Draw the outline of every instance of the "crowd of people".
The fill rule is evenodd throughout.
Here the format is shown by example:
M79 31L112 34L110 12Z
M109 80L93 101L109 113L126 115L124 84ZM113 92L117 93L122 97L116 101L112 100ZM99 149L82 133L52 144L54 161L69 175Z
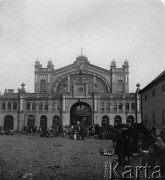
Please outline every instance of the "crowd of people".
M155 127L152 127L151 131L147 131L144 133L143 144L142 148L147 151L144 152L148 152L148 157L146 161L144 161L144 163L148 162L149 165L153 167L157 165L159 165L161 168L163 174L165 175L165 128L162 128L162 129L159 135L156 134L156 130ZM145 160L145 155L144 158Z
M102 127L97 124L90 126L87 127L78 121L77 122L77 123L73 125L65 125L56 127L52 127L44 131L39 127L38 131L36 125L33 129L29 127L24 127L22 131L27 133L30 132L37 132L37 131L41 132L41 131L49 134L50 133L54 132L58 137L58 134L60 134L64 137L68 135L72 139L84 139L90 135L95 136L99 138L103 138L101 134L106 134L106 138L112 140L114 148L114 153L118 156L118 160L119 164L120 164L126 161L130 161L135 154L140 155L138 156L142 155L142 160L143 164L147 163L152 166L158 165L159 164L162 168L162 172L164 172L165 174L165 128L161 131L159 135L156 134L156 130L154 126L150 131L145 127L141 124L132 124L134 125L128 124L124 126L122 125L124 124L116 124L113 126L107 125L106 127Z
M142 157L142 163L145 167L146 163L153 168L156 166L160 166L161 168L162 174L164 173L165 175L165 129L162 129L162 130L159 135L156 134L156 130L153 126L151 130L149 130L143 126L139 127L135 125L129 125L125 128L121 128L120 124L113 127L112 130L113 137L112 138L113 144L115 151L115 153L118 157L118 161L120 165L126 161L130 161L133 157L136 154Z

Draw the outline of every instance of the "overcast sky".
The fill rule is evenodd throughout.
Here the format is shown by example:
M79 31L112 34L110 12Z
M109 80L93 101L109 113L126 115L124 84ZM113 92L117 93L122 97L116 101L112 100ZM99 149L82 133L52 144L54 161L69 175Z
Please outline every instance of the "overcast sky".
M50 58L54 63L55 69L57 69L74 62L76 58L80 53L81 45L81 34L83 34L83 39L82 41L84 53L87 56L90 63L109 70L112 59L115 59L118 67L121 67L125 59L129 60L130 70L130 92L135 91L137 82L141 83L141 88L144 87L165 69L165 8L162 1L154 0L132 0L128 1L124 0L52 0L15 0L11 1L7 0L0 0L0 91L3 93L5 89L15 89L15 93L23 81L26 85L25 87L28 92L34 92L34 63L37 58L43 66L47 67L47 62Z

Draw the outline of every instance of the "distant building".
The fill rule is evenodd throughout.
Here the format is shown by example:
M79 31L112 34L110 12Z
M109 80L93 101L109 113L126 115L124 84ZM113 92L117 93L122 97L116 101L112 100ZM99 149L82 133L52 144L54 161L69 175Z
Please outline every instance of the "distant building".
M65 125L74 124L78 121L87 126L94 124L98 124L101 126L108 124L114 125L114 123L118 123L135 122L136 116L137 115L137 121L140 122L140 107L136 115L135 113L136 105L135 107L136 97L134 93L129 93L129 67L127 59L121 68L117 68L114 59L112 62L109 70L91 64L86 56L80 54L71 65L58 69L54 69L54 65L50 59L46 68L42 67L38 59L35 63L35 72L34 93L26 93L23 83L21 89L18 89L18 93L14 93L11 89L5 91L4 95L0 97L0 125L7 129L21 130L25 126L29 126L33 128L35 126L43 128L49 127L53 125Z
M146 127L147 126L150 130L152 127L152 126L156 127L157 130L159 134L159 132L165 124L165 71L164 71L150 83L144 88L140 91L141 96L142 110L142 121Z

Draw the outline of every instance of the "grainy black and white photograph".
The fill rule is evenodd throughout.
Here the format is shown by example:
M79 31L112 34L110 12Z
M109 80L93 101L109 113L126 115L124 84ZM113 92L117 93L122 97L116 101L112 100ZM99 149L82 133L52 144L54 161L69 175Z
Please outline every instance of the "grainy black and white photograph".
M136 179L140 180L151 179L165 179L165 173L165 0L159 0L0 0L0 180L114 180Z

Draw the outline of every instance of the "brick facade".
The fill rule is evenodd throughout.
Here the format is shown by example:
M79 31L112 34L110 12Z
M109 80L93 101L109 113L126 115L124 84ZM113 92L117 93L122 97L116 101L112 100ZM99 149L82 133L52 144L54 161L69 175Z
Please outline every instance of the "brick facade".
M108 70L95 66L88 61L87 57L82 55L77 57L73 64L67 66L59 69L55 69L50 59L46 68L43 68L38 59L35 63L35 72L34 93L26 93L23 83L22 88L18 90L18 93L14 93L8 90L0 98L0 125L4 127L5 119L5 116L12 115L14 123L13 128L15 130L21 130L25 124L26 125L31 122L33 122L33 126L37 126L37 129L41 125L41 121L45 122L48 127L59 118L59 125L69 125L72 121L80 121L84 120L88 124L99 124L102 126L103 119L107 119L112 126L117 120L121 120L122 123L126 123L126 118L131 119L135 122L136 117L135 113L136 107L136 95L133 93L129 93L129 67L127 59L124 62L122 68L117 68L114 60L111 62L110 69ZM140 107L137 116L137 122L140 122ZM17 107L13 110L13 104L16 103ZM11 102L11 108L8 108L8 103ZM74 107L77 112L73 112ZM11 120L6 120L7 123ZM3 107L5 102L5 108Z

